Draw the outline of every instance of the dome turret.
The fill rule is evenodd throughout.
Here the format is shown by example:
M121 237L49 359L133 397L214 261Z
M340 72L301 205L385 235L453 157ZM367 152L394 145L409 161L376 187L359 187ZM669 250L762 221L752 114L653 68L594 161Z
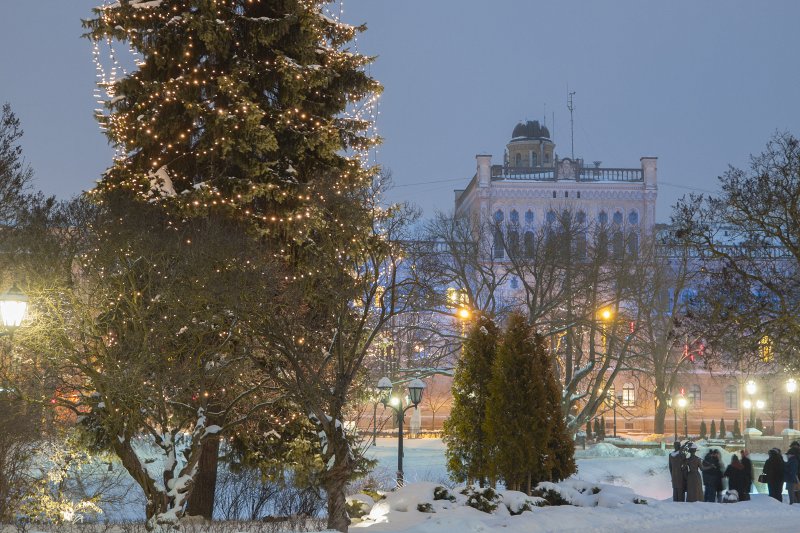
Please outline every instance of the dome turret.
M520 122L514 128L512 134L512 139L524 138L533 139L550 139L550 133L546 126L540 125L539 121L536 120L532 121L528 121L524 124Z

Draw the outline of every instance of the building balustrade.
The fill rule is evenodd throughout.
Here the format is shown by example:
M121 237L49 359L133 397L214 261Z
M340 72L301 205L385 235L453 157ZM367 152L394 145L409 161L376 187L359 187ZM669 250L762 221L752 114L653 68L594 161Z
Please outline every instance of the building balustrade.
M589 167L577 167L573 165L568 172L564 171L561 164L557 164L553 167L521 167L497 165L491 165L491 177L492 181L507 180L544 181L572 180L580 182L644 182L642 168L611 168Z

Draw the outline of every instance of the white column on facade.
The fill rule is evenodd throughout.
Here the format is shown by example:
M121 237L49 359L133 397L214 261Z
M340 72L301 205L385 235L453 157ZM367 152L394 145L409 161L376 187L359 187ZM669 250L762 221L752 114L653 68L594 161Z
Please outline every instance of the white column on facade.
M477 167L478 187L483 188L489 187L491 179L491 160L492 156L488 154L476 154Z

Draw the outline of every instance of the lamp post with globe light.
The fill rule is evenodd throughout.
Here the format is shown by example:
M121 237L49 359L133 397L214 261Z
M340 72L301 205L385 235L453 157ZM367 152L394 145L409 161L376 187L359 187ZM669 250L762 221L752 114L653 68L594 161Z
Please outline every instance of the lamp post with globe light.
M797 381L793 378L789 378L786 383L786 388L788 393L789 399L789 429L794 429L793 410L793 400L792 396L797 389Z
M683 410L684 420L684 435L688 440L688 427L687 408L688 402L686 398L683 394L680 394L677 400L677 405Z
M675 404L674 406L673 398L669 395L666 399L666 401L668 408L672 408L674 417L674 441L678 441L677 422L677 409Z
M395 412L397 416L398 432L398 452L397 485L402 487L404 483L403 476L403 425L405 412L412 408L416 408L422 399L425 384L419 379L414 379L408 383L408 399L404 408L401 398L396 396L390 396L393 386L391 382L387 377L382 377L378 383L378 388L381 393L381 403L392 408Z
M752 380L748 380L745 384L745 390L748 395L748 399L744 403L745 408L749 409L749 418L748 427L755 427L755 418L754 403L751 397L756 393L757 389L756 383Z
M28 302L28 297L14 284L12 287L0 296L0 319L5 330L0 331L0 336L9 335L19 327L26 315Z

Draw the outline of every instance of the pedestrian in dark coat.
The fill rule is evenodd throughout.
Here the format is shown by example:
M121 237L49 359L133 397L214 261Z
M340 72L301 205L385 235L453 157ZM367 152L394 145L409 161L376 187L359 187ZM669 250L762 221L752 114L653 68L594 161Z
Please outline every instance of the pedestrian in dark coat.
M686 497L686 478L687 474L686 461L686 457L684 453L681 449L681 444L679 440L674 443L674 451L670 453L668 462L671 478L673 490L673 501L685 502Z
M741 450L741 458L740 460L744 468L746 476L746 481L745 485L746 489L745 493L739 495L739 501L746 501L750 500L750 491L752 487L753 479L753 467L752 462L749 457L751 453L746 449Z
M712 449L707 453L702 462L701 466L704 489L704 502L718 502L718 495L722 490L722 478L723 472L720 460L716 451Z
M687 460L688 473L687 474L687 502L693 502L702 501L703 497L703 485L700 470L702 462L700 458L695 455L698 449L696 444L692 443L689 447L690 456Z
M779 501L782 501L782 494L784 479L784 462L780 449L774 448L769 450L767 459L764 465L763 472L766 476L769 496Z
M739 501L742 501L744 494L749 492L749 478L746 472L746 469L735 453L732 457L732 462L726 469L724 473L724 477L728 478L728 486L730 490L736 490Z
M787 460L784 466L784 481L786 485L786 489L789 496L789 501L790 505L798 502L797 496L798 472L800 469L800 446L791 446L787 452Z

